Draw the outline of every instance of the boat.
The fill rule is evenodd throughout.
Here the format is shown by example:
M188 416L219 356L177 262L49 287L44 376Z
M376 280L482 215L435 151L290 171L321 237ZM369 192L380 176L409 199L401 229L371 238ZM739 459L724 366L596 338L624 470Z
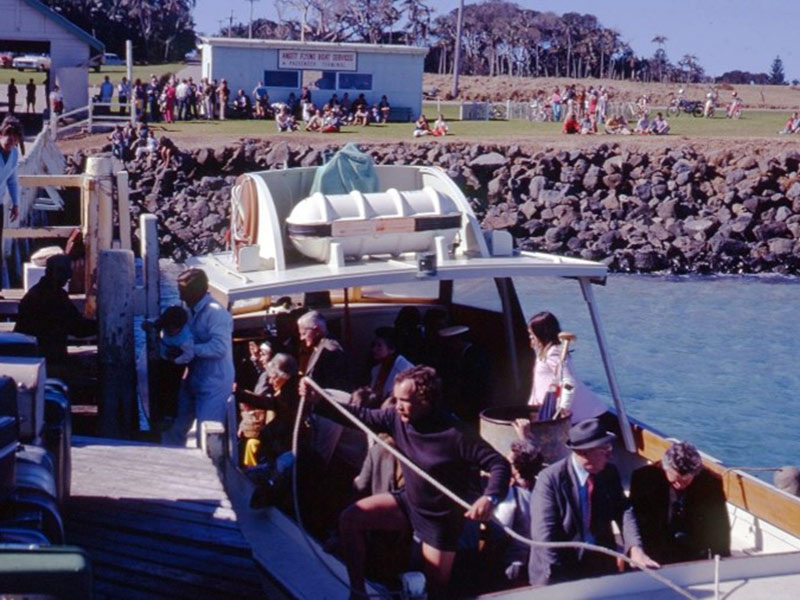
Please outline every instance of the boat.
M356 189L326 193L318 188L320 166L248 173L240 177L232 193L232 249L228 252L190 258L188 265L206 270L213 296L235 315L235 338L255 337L274 324L275 314L271 309L280 297L290 296L296 304L315 302L351 354L353 372L367 372L367 356L358 356L354 349L366 349L376 326L391 325L400 307L445 309L454 323L468 326L471 338L493 357L491 387L482 409L525 404L529 388L532 356L517 287L522 279L569 279L590 315L621 435L612 459L619 469L626 487L634 469L661 458L674 439L627 415L594 290L608 283L607 266L593 261L514 249L509 233L482 231L465 195L443 170L430 166L374 165L374 180L368 191ZM658 572L694 597L724 594L726 598L794 597L793 588L800 580L800 500L741 470L732 468L703 453L704 465L723 478L731 527L732 557L666 566ZM345 569L335 557L324 552L293 519L275 508L250 509L247 500L254 490L239 465L236 449L236 404L230 400L220 460L223 477L255 556L276 581L295 597L347 597ZM543 588L524 587L490 594L492 598L544 598L679 597L676 592L643 572L635 571L617 575L565 583ZM491 281L497 291L491 307L469 301L471 289Z

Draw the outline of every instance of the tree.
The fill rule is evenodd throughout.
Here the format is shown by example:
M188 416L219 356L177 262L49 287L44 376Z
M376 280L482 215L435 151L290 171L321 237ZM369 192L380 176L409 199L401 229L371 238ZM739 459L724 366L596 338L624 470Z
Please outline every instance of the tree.
M658 48L655 53L653 59L659 74L659 81L663 83L664 72L664 68L668 61L664 45L668 39L666 36L658 34L652 38L651 42L657 44Z
M782 60L778 54L773 61L771 66L770 77L770 83L774 85L781 85L785 83L785 77L783 65Z

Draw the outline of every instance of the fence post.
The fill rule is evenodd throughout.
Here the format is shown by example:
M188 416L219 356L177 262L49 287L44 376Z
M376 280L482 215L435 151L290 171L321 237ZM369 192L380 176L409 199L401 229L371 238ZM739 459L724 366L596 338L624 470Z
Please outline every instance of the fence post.
M93 110L94 100L90 95L88 106L88 130L89 134L93 134Z
M116 173L116 177L118 201L119 229L119 233L120 247L124 249L132 249L131 234L130 206L129 203L129 179L128 172L123 170Z
M143 264L145 284L145 314L147 318L156 318L160 313L159 300L160 296L159 245L157 227L157 216L150 214L143 214L140 218L140 248Z
M136 402L134 342L134 295L135 275L134 256L131 250L114 249L101 251L99 256L98 307L98 356L100 364L100 402L99 411L100 435L107 437L129 437L136 428Z
M84 228L84 242L86 249L86 315L92 318L97 312L98 258L99 251L111 248L112 228L112 202L111 198L112 186L112 163L111 156L107 154L100 154L87 158L86 175L91 177L92 184L89 188L85 210L85 217L82 221Z

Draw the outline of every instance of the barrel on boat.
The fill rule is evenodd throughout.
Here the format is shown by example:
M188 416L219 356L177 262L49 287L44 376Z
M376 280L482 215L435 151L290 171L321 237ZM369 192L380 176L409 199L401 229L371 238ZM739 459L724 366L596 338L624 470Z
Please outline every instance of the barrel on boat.
M517 418L531 419L530 441L538 447L546 463L551 464L564 457L568 454L568 449L565 443L568 438L568 431L570 427L570 419L566 417L545 421L537 421L537 408L525 405L489 407L480 413L480 435L499 452L505 456L509 453L512 442L519 439L512 425Z

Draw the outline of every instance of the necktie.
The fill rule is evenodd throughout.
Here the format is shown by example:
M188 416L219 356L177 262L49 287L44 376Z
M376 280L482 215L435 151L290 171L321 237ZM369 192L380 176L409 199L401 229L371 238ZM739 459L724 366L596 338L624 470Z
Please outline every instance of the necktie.
M594 474L589 474L587 478L585 486L586 488L586 509L584 517L584 539L591 537L592 496L594 487Z

